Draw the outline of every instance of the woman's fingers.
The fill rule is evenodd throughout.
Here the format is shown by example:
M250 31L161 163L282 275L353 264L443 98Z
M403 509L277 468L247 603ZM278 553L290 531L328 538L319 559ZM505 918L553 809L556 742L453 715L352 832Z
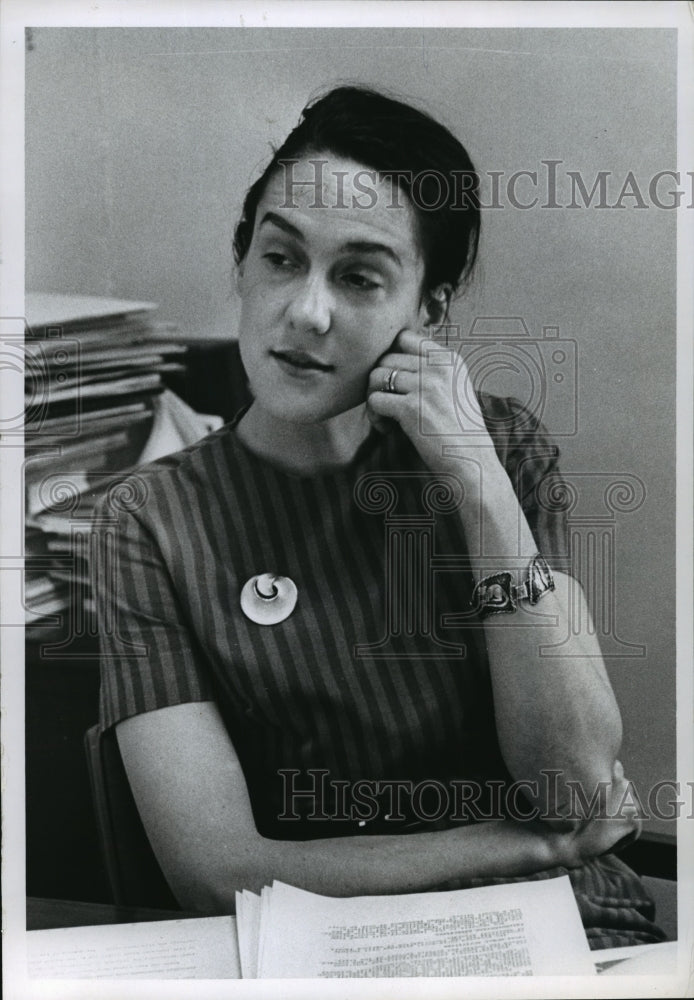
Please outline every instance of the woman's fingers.
M419 369L419 357L411 354L389 351L380 358L375 367L382 368L391 368L396 367L416 373Z
M393 349L381 357L378 364L369 374L367 402L367 412L372 423L379 429L386 429L391 421L409 426L409 402L418 397L418 391L420 387L419 352L411 349L422 339L410 331L402 331L393 344ZM403 340L405 334L411 335Z
M398 333L389 350L379 361L380 365L390 363L391 359L397 358L400 364L406 363L404 359L409 358L409 364L417 368L424 344L435 345L435 341L430 340L424 332L405 328Z
M420 332L408 329L402 329L396 338L390 350L380 358L377 365L370 374L369 381L369 392L386 391L393 391L388 381L392 371L396 371L398 385L403 384L400 377L402 373L409 373L417 378L406 378L407 392L419 387L422 373L421 361L424 345L432 345L440 347ZM400 387L397 391L405 392Z
M423 333L408 328L401 330L393 345L401 352L419 357L421 352L423 343L428 342L428 337Z
M369 393L380 392L403 394L416 390L419 384L419 373L396 365L389 365L376 367L370 374L368 387Z
M403 329L395 340L391 350L380 358L378 364L368 376L368 402L370 414L396 420L415 445L426 463L433 469L444 460L439 438L455 436L461 444L461 437L471 433L478 436L485 428L477 397L470 382L466 366L456 352L416 331Z
M592 820L576 838L580 856L585 861L610 851L618 845L624 846L639 835L641 822L635 817L629 819L612 817Z
M370 392L367 401L367 409L374 415L396 420L407 430L410 425L411 408L409 404L414 397L411 393L397 391L392 392L381 389ZM403 421L407 424L405 428ZM416 413L416 410L411 412Z

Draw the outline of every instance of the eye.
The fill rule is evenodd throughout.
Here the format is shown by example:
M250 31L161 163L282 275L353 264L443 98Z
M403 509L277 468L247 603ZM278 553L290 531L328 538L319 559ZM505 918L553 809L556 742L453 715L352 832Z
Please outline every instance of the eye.
M347 285L356 290L366 292L373 291L383 286L380 282L361 273L357 272L349 272L342 277Z
M295 262L290 257L283 253L274 251L263 254L263 259L268 262L272 269L280 271L285 271L290 270L296 266Z

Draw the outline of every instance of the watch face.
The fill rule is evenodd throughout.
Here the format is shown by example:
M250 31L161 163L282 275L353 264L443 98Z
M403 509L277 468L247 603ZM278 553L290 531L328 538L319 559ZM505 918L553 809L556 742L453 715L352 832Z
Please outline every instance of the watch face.
M512 577L510 573L501 573L486 579L479 592L480 598L480 613L483 617L490 614L513 612L517 608L512 595Z

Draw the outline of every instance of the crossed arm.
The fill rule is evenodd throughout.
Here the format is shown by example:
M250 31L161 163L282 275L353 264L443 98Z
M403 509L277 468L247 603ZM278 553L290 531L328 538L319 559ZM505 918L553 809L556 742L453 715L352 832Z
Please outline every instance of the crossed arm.
M262 837L256 829L245 779L238 758L214 703L210 702L184 704L132 717L117 726L118 743L138 807L155 853L181 906L207 913L233 912L235 891L246 888L256 891L276 878L309 890L337 896L423 891L455 877L523 875L558 865L573 867L606 850L634 828L633 819L597 820L580 828L558 830L543 822L493 821L441 831L406 835L338 837L306 841L279 841ZM624 780L616 772L611 786L616 799Z

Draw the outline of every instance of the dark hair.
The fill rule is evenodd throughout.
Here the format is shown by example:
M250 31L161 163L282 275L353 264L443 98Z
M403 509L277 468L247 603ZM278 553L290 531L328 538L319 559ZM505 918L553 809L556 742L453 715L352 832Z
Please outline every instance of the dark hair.
M478 190L479 180L469 156L464 147L449 130L422 111L370 89L343 85L306 106L297 125L277 150L262 175L247 192L240 220L235 231L233 248L237 264L245 257L251 242L257 208L269 179L282 161L295 160L308 154L329 153L351 159L393 179L408 197L415 211L425 263L424 288L428 292L444 283L455 289L471 274L477 254L480 226Z

